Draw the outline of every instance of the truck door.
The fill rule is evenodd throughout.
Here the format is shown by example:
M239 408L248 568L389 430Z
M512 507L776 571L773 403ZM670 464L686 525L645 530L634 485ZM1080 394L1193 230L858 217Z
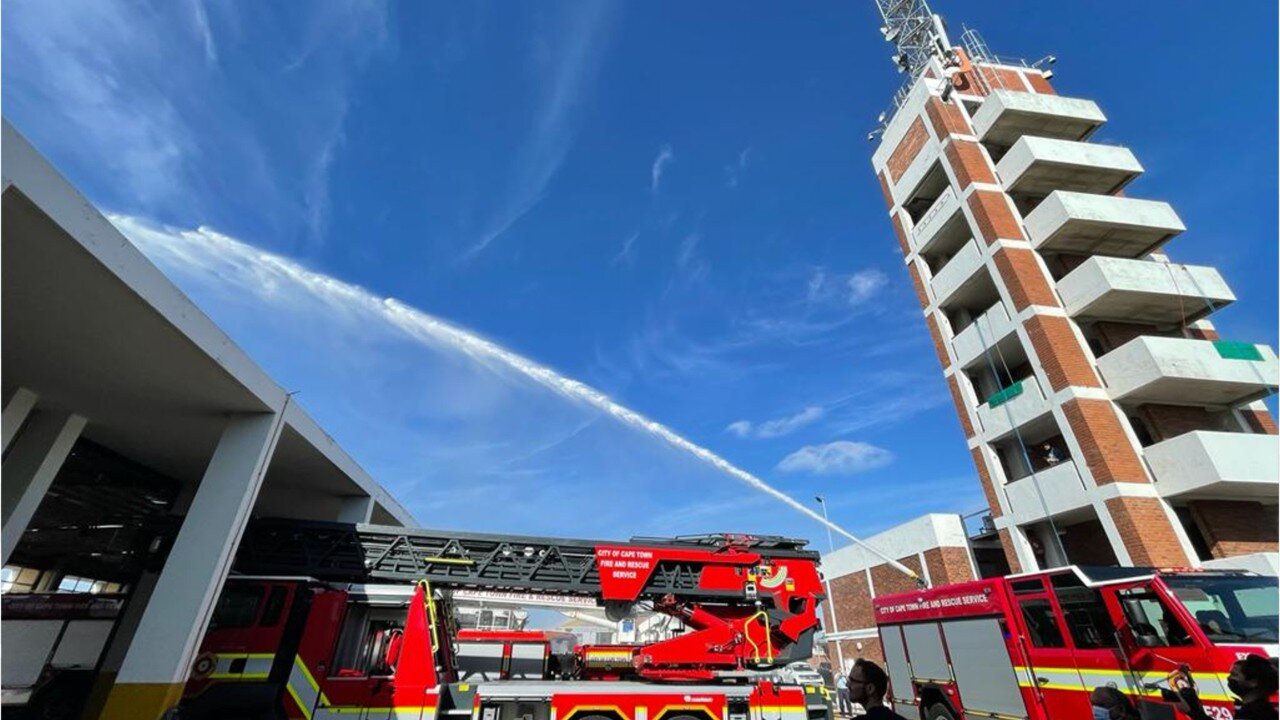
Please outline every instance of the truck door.
M1213 667L1207 652L1207 641L1191 618L1184 617L1185 609L1180 604L1170 602L1149 582L1111 587L1104 591L1113 618L1120 629L1120 636L1126 669L1132 678L1132 684L1143 692L1146 704L1165 705L1172 711L1172 704L1163 702L1159 690L1146 690L1144 686L1159 684L1163 686L1168 673L1184 664L1195 670ZM1202 701L1211 702L1223 698L1201 686Z
M253 638L253 629L260 615L266 593L266 586L259 582L242 582L228 581L213 611L207 632L202 644L202 653L197 659L193 672L196 677L218 682L237 682L243 679Z
M1030 688L1043 706L1046 718L1089 718L1092 714L1091 705L1075 662L1073 651L1067 641L1068 634L1062 620L1061 610L1054 595L1046 588L1043 578L1036 577L1010 582L1017 607L1016 617L1024 640L1023 644L1028 660L1027 668L1017 668L1020 686Z
M323 699L328 691L328 676L334 664L334 652L339 628L342 627L347 608L348 593L340 590L321 590L313 595L296 653L291 661L287 682L287 691L282 699L288 719L311 718L324 703Z
M394 669L388 665L389 651L398 644L403 632L406 607L378 605L356 602L349 605L333 660L323 684L324 694L331 708L344 716L362 720L387 720L392 714L394 688Z
M1115 623L1100 591L1086 586L1074 572L1054 574L1050 581L1068 633L1068 640L1073 649L1075 665L1080 676L1084 691L1089 692L1098 687L1111 686L1132 695L1136 690L1124 673L1124 654L1119 645Z

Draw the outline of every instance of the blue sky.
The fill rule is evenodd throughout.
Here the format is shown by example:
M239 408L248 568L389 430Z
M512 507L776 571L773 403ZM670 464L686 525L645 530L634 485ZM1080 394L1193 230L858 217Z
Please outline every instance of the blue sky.
M3 108L6 116L256 359L427 526L598 536L728 531L790 534L826 544L822 527L651 435L521 374L485 352L459 350L429 324L442 319L596 389L803 500L826 494L834 521L866 535L924 512L979 510L982 496L871 172L866 134L898 83L871 1L781 2L299 3L32 1L6 3L3 30ZM1148 170L1130 194L1173 202L1191 230L1168 247L1177 261L1217 265L1242 300L1216 317L1223 337L1276 344L1276 7L1262 2L1232 14L1200 2L938 2L953 27L978 26L998 54L1058 57L1055 82L1061 93L1097 99L1111 120L1095 139L1130 145Z

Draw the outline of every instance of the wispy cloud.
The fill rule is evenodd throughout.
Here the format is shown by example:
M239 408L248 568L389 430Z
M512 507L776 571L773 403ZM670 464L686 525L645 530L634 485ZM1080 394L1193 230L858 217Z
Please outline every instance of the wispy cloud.
M58 152L71 147L73 138L100 151L94 160L103 164L128 193L145 203L159 203L175 198L186 179L188 160L196 148L195 139L162 86L131 93L121 86L123 79L150 71L147 53L155 52L162 40L151 35L157 28L141 7L88 1L15 4L5 9L3 54L6 114L39 118L39 123L18 123L41 146Z
M651 165L651 192L656 192L659 188L664 172L665 166L674 160L675 156L670 145L664 145L660 149L658 154L653 161Z
M739 185L741 177L748 165L752 150L752 148L748 147L742 150L739 154L736 162L725 166L726 186L731 189L735 188Z
M882 429L904 422L925 412L947 404L949 400L945 387L936 369L935 363L917 373L868 373L864 380L864 386L857 391L831 404L827 425L832 434L847 435L874 428ZM912 351L904 354L919 357L919 351Z
M194 21L201 38L207 64L214 65L218 62L218 54L209 20L203 0L190 0Z
M893 461L893 454L887 450L868 443L842 440L820 445L812 445L803 447L782 459L777 467L780 471L790 473L807 473L821 475L851 475L878 468L888 464Z
M458 259L463 262L472 261L541 202L569 152L577 127L575 113L598 73L612 22L619 6L611 2L593 2L574 7L548 44L560 49L547 68L533 123L514 160L510 182L503 199L489 217L479 238L467 247Z
M701 241L701 235L697 233L691 233L682 240L679 247L676 258L676 263L677 267L683 269L689 267L691 263L695 260L698 247Z
M639 236L639 231L632 233L625 238L620 249L610 262L610 265L616 265L623 264L629 266L634 263L633 247Z
M237 224L270 226L277 237L292 238L301 227L313 238L322 232L328 201L328 175L339 147L352 86L369 59L387 43L385 2L375 1L328 2L301 16L282 14L265 5L234 5L194 0L152 5L79 0L27 3L6 7L3 49L6 115L48 155L67 170L95 201L117 208L187 220L234 217ZM303 37L304 55L312 58L305 75L281 81L278 74L294 37ZM235 75L220 63L219 33L225 33L224 44L236 46L236 58L255 68L251 78ZM254 42L265 27L275 33L267 44Z
M795 414L762 422L757 424L745 419L734 422L727 427L726 431L743 438L752 437L763 439L771 439L786 436L822 418L826 411L820 406L808 406Z
M685 235L678 246L674 260L675 269L662 294L663 298L670 296L677 288L687 288L701 284L707 279L711 268L710 262L698 251L703 238L700 233L695 232Z
M782 354L820 348L829 353L857 348L860 355L899 351L905 343L921 342L920 328L897 323L887 328L857 322L858 318L882 310L876 303L865 302L856 306L849 302L849 280L853 274L828 272L821 267L766 273L743 279L750 292L743 297L718 298L719 302L704 305L719 310L718 325L688 322L688 303L674 290L694 286L696 280L705 280L710 274L710 262L701 257L702 235L686 236L677 249L676 271L641 330L634 332L626 344L627 362L638 373L657 377L673 375L708 378L721 382L736 380L747 374L778 368L788 361ZM724 291L713 283L703 283L696 286L709 292Z

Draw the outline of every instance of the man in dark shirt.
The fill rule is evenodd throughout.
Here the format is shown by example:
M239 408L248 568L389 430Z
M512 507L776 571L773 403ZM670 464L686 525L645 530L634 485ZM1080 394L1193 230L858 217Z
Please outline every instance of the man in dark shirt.
M1230 692L1241 699L1234 715L1235 720L1278 720L1277 707L1269 700L1277 691L1278 679L1275 663L1254 653L1233 664L1227 683ZM1209 716L1201 705L1193 683L1188 681L1178 690L1181 697L1180 709L1195 720L1209 720Z
M860 659L855 662L848 676L848 692L852 701L862 705L866 712L862 720L906 720L904 717L894 712L884 705L884 698L889 680L884 670L874 663L864 659Z

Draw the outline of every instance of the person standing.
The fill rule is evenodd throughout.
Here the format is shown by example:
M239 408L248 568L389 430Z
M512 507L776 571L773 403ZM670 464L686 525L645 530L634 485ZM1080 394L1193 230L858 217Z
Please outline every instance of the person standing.
M1240 699L1233 717L1237 720L1278 720L1278 709L1270 701L1270 697L1276 693L1280 682L1275 661L1256 654L1250 654L1233 664L1227 682L1229 691ZM1189 674L1180 671L1170 684L1180 696L1179 709L1193 720L1211 720L1199 699L1197 689Z
M850 670L847 680L849 697L852 702L860 704L866 711L863 720L907 720L904 717L894 712L884 705L884 698L888 684L888 678L884 670L873 662L863 659L858 659Z
M836 690L838 702L838 714L845 716L851 716L852 714L847 676L841 674L836 680Z

